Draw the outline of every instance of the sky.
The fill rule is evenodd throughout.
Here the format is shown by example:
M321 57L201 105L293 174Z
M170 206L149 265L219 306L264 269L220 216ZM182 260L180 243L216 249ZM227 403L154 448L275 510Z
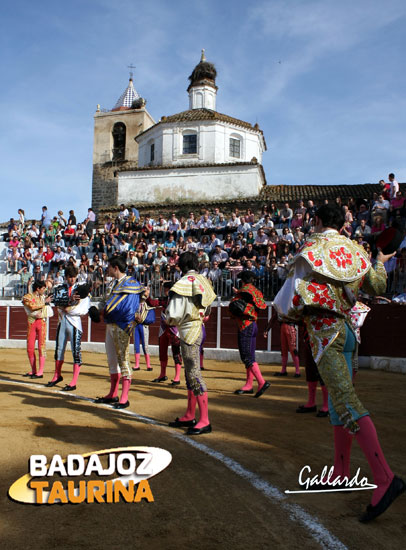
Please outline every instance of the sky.
M0 134L0 179L1 185L0 222L16 216L18 208L23 208L28 218L40 218L42 205L47 205L50 213L74 209L78 219L84 219L91 202L93 119L97 104L111 110L128 83L130 64L134 65L134 87L147 101L147 109L156 121L162 117L188 109L187 78L200 59L201 48L205 48L207 58L217 69L217 111L259 125L264 133L268 149L262 160L269 185L339 185L377 182L393 171L400 182L406 181L406 32L406 2L401 0L254 0L248 2L240 0L124 0L115 3L110 0L36 0L15 0L4 4L0 21L1 71L0 102L2 130Z

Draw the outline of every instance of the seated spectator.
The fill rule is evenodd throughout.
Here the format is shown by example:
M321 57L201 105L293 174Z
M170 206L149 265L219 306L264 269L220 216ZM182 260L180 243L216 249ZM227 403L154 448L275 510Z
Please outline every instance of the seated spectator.
M260 279L264 278L265 274L265 266L261 264L262 263L258 260L255 260L254 264L254 268L253 271L257 278Z
M241 258L243 262L247 260L251 260L255 262L257 258L257 252L254 248L252 244L247 244L241 251Z
M134 251L129 251L126 259L126 263L128 267L131 266L135 268L138 266L138 259Z
M289 204L290 203L286 202L283 207L280 211L280 225L283 227L290 227L291 221L293 217L293 212L291 208L290 209Z
M169 236L167 240L165 241L164 246L164 251L166 255L168 255L170 251L176 249L177 247L174 234L169 234Z
M209 262L209 257L207 253L201 248L199 248L197 252L197 256L199 263L200 264Z
M128 219L129 215L129 211L128 210L125 206L124 204L121 204L119 208L118 218L119 220L120 225L124 225L124 224Z
M151 219L149 215L145 215L144 218L144 220L142 224L141 231L145 238L146 237L147 237L153 232L154 228Z
M42 261L44 269L48 268L48 273L51 269L51 263L54 256L54 252L52 250L49 245L48 245L43 253Z
M298 227L293 230L293 237L294 243L298 242L296 243L303 244L305 235L301 227Z
M339 232L342 235L346 236L346 237L351 239L352 237L353 232L351 222L347 221L346 220L344 224L342 227Z
M218 262L220 264L227 261L229 257L228 253L226 250L222 250L220 246L216 245L211 259L213 263L214 261Z
M197 243L193 238L192 236L188 236L186 240L185 249L190 252L196 252L197 250Z
M208 273L208 278L212 281L213 285L219 281L221 277L221 269L219 268L219 264L217 261L213 261L215 262L212 262L212 266Z
M156 266L162 266L166 264L168 260L167 259L162 250L158 250L155 258L153 261L153 265Z
M255 267L254 266L254 262L253 264L252 260L248 260L242 265L244 266L243 270L246 271L244 270L250 271L254 271Z
M262 228L259 228L257 234L255 238L255 246L263 245L267 245L267 243L269 239Z
M168 224L166 220L161 216L160 216L154 228L154 235L156 236L157 240L159 240L163 241L164 238L166 234L168 228Z
M56 237L52 248L53 248L54 252L56 250L58 246L62 248L63 249L67 248L66 247L65 243L61 236L61 235L58 234Z
M168 264L169 266L173 267L178 264L179 256L177 251L175 247L175 249L170 250L168 257L167 255L168 260Z
M198 232L198 236L207 235L209 235L212 231L213 225L208 213L205 213L202 217L198 222L197 224Z
M255 222L255 216L253 212L250 208L248 208L245 217L245 221L251 225L252 226Z
M88 266L90 265L90 261L86 254L82 253L84 254L81 254L80 263L80 265L84 265L87 271Z
M40 232L35 222L33 222L28 230L28 235L33 243L36 244L38 243Z
M243 255L243 250L240 244L235 244L231 249L227 250L227 252L229 255L229 259L232 260L238 260L242 259Z
M119 241L118 245L117 250L119 253L120 254L127 254L129 247L129 243L123 238L122 237Z
M386 227L384 221L384 219L382 215L377 215L373 218L373 222L371 228L371 233L377 236L382 233L385 229Z
M275 228L280 222L280 215L279 210L276 205L276 204L272 202L269 207L268 212L270 216L271 221L273 222Z
M304 202L303 200L299 200L296 209L294 210L294 214L300 214L301 218L303 219L305 214L307 210L305 206L304 207Z
M364 219L368 225L370 217L370 212L367 207L367 205L363 202L359 205L359 209L356 215L353 223L353 227L358 227L360 224L362 219Z
M228 220L226 228L228 232L233 233L235 233L237 231L238 227L240 224L240 219L237 217L235 212L232 212L230 219Z
M240 219L240 223L237 228L237 230L238 232L243 234L244 237L246 237L246 235L251 229L251 225L246 219L243 215Z
M354 234L354 237L360 237L358 236L364 237L364 235L368 235L371 234L371 227L367 224L365 219L361 219L360 224L360 225L356 227Z
M292 230L302 227L303 223L304 220L302 215L301 212L295 212L291 221L291 226L290 226Z
M202 261L199 265L199 274L203 275L204 277L208 278L209 273L210 269L210 264L207 260L206 262Z
M12 273L16 273L18 270L18 262L20 258L20 253L18 247L14 247L10 248L10 246L7 251L6 262L7 268L7 272L8 274Z
M63 232L65 243L68 246L72 245L76 243L76 232L74 226L69 221L66 227Z
M224 236L227 232L227 221L225 218L224 214L220 213L218 217L218 221L214 224L214 228L217 234Z
M372 217L379 216L377 215L382 216L383 220L386 221L388 212L390 207L390 205L389 201L385 200L384 199L382 194L380 194L377 201L373 203L372 212Z
M57 271L64 266L66 261L67 261L67 258L65 253L60 246L58 246L52 259L50 265L50 269L55 272Z
M230 252L234 245L235 244L232 237L230 233L227 233L224 240L223 245L222 247L225 251Z
M171 234L176 240L180 226L180 222L176 217L175 213L172 213L172 214L169 221L167 231L167 236L168 238Z

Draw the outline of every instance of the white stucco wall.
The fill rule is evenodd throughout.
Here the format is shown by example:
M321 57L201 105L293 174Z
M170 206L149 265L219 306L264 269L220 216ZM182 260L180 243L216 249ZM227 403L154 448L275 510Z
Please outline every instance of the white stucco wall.
M264 150L264 143L262 134L258 131L220 121L192 121L188 122L160 124L136 139L139 145L139 167L151 166L189 164L216 163L250 162L254 156L261 164ZM195 132L197 136L197 153L192 155L183 155L183 136L184 132ZM239 139L241 143L240 152L240 158L230 157L229 150L230 137ZM153 141L155 145L155 159L151 163L150 156L150 146Z
M165 203L170 201L189 200L210 200L249 197L256 196L261 190L263 183L263 176L259 165L238 166L202 167L177 168L162 170L151 170L120 172L118 180L118 202L129 203L145 202L150 203Z

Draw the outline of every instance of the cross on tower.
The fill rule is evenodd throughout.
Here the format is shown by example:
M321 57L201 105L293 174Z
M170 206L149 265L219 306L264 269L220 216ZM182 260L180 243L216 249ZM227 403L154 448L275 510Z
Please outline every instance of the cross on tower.
M128 68L133 69L134 69L137 67L131 64L128 67ZM133 73L131 69L130 74L130 78L132 79L133 77Z

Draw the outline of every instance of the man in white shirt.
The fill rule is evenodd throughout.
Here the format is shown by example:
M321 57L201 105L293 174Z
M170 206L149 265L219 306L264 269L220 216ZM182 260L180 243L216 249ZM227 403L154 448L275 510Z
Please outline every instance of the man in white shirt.
M399 184L395 179L395 175L392 173L391 172L388 176L388 177L390 184L390 199L391 199L395 198L397 193L399 190Z

